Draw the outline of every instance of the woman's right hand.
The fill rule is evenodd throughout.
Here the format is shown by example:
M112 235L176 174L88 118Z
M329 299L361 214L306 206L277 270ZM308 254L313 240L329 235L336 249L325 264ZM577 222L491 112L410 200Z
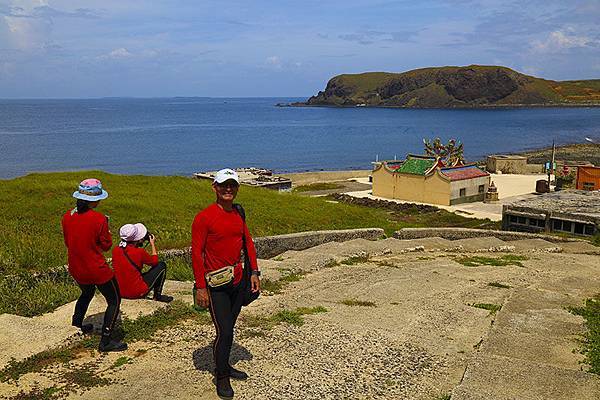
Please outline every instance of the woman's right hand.
M196 294L196 304L201 307L206 308L208 308L209 302L208 295L208 291L205 287L204 289L197 289Z
M151 234L150 234L148 239L149 239L150 244L153 246L155 245L155 235Z

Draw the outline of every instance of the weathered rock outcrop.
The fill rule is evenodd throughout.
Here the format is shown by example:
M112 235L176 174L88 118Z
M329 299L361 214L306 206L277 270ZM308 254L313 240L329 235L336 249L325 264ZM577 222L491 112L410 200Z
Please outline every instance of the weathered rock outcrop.
M361 105L370 106L427 108L475 107L496 106L517 106L600 105L600 80L556 82L525 75L508 68L499 66L482 66L473 65L464 67L444 67L419 69L397 74L396 73L374 72L358 74L347 74L336 76L329 81L325 90L297 105L356 106Z

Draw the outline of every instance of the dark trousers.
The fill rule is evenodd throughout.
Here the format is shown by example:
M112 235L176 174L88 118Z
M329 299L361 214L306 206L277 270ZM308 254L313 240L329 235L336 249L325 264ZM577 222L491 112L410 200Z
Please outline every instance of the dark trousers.
M84 285L78 284L82 292L76 303L72 323L76 326L81 326L90 303L94 296L96 287L106 300L108 305L104 315L102 330L102 340L107 341L110 337L112 331L114 327L119 311L121 300L118 284L115 277L109 281L101 285L91 284Z
M159 297L162 293L163 288L166 278L166 263L161 261L157 265L153 266L150 270L142 274L142 277L149 289L149 292L154 289L153 298Z
M242 306L243 297L239 284L236 286L229 286L222 288L208 288L209 298L209 307L211 315L216 331L216 337L213 346L213 353L215 362L217 378L228 376L230 367L229 360L231 348L233 343L234 327Z

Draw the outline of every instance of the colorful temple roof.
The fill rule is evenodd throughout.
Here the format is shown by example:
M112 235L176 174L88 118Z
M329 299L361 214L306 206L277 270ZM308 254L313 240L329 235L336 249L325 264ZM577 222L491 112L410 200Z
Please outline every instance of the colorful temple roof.
M474 165L467 165L467 166L444 168L441 168L440 171L443 175L447 176L451 181L456 181L481 177L489 176L489 173L483 171Z
M402 173L417 175L425 175L436 163L436 158L414 157L409 156L399 168L395 169L395 172Z

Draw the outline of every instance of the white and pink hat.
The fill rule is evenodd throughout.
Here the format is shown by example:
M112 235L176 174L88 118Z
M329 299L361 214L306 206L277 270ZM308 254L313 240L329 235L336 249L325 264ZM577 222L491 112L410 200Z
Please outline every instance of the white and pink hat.
M143 239L146 235L148 231L144 224L140 223L130 224L123 225L120 229L119 234L122 241L127 242L134 242Z

